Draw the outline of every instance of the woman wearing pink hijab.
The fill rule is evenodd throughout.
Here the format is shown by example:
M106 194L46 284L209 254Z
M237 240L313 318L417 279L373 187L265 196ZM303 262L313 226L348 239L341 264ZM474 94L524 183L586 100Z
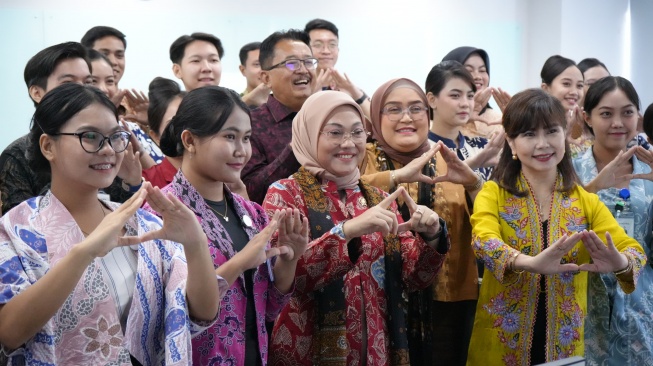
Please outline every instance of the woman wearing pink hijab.
M431 283L440 267L449 246L444 223L429 207L417 205L401 188L390 195L361 181L358 167L365 154L366 136L363 112L351 97L344 93L335 91L322 91L309 97L293 121L292 149L302 167L295 175L272 184L266 196L263 207L269 212L287 208L297 208L309 220L310 240L306 251L297 264L295 291L289 303L279 316L274 328L270 353L270 365L310 365L327 363L331 365L409 365L403 293L424 288ZM410 219L404 224L394 199L402 195L409 205Z

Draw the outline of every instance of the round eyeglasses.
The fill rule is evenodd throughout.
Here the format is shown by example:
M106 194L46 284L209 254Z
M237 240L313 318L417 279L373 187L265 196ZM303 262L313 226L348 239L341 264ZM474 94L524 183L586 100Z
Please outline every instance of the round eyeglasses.
M89 153L95 153L102 149L105 141L108 141L109 146L117 153L125 151L129 144L131 133L124 131L120 131L113 133L107 137L98 132L92 131L84 131L86 132L72 133L63 133L49 134L56 136L60 135L69 136L74 136L78 137L82 148Z
M399 106L395 105L386 106L382 110L382 114L387 115L389 120L393 122L397 122L401 120L405 114L408 114L411 119L415 120L419 120L425 117L429 108L422 104L414 104L404 109Z
M316 58L307 58L305 59L291 59L285 60L266 69L267 71L283 66L289 70L293 72L300 69L302 64L308 70L313 70L317 67L318 61Z
M367 138L367 134L365 130L361 128L357 128L349 132L344 132L343 130L339 130L321 131L320 133L324 135L327 141L335 145L339 145L343 144L347 139L351 140L354 144L359 143L365 142Z

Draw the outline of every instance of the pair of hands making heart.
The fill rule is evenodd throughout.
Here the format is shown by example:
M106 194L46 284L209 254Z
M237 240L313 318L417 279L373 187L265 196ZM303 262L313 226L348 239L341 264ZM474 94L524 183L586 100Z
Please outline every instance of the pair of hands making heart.
M411 230L422 234L427 237L435 237L440 230L439 215L426 206L417 205L407 192L403 187L399 187L396 191L388 196L377 205L368 209L362 214L344 223L343 230L347 241L368 234L379 232L384 236L390 234L396 234ZM410 221L400 224L398 222L397 215L389 209L392 203L399 197L403 198L409 209L411 216Z
M619 152L616 157L602 168L594 179L587 184L587 190L595 193L603 189L614 187L626 181L633 179L642 179L653 180L653 152L646 149L641 146L633 146L627 150ZM650 173L632 174L633 167L628 163L634 154L638 160L648 165L651 169Z
M618 251L614 244L610 234L606 232L606 243L603 242L594 231L585 231L572 234L571 236L564 235L549 247L537 255L532 257L525 254L521 254L515 258L514 268L518 270L525 270L529 272L548 275L566 272L584 271L602 273L615 272L624 269L628 266L628 260L626 256ZM592 263L587 263L579 265L574 263L560 263L562 258L579 242L581 240L588 251L592 259Z
M133 245L150 240L161 239L180 243L184 246L186 251L195 251L200 246L207 248L208 239L195 215L189 208L170 193L164 194L158 187L154 187L148 182L144 182L140 190L114 211L108 214L97 227L86 239L83 244L89 255L94 258L103 256L116 247L121 246ZM308 222L306 218L302 220L298 210L287 209L277 211L266 228L252 238L245 247L238 254L243 269L255 268L271 257L278 256L283 260L289 261L298 259L305 251L308 240ZM126 223L143 204L146 198L149 205L161 215L163 222L162 227L156 230L149 231L140 236L123 236L122 232ZM273 233L279 231L279 245L273 248L265 249Z
M406 183L421 182L431 184L442 182L448 182L470 186L474 185L479 179L475 172L452 151L448 148L440 141L434 145L431 149L405 166L395 171L395 175L397 183ZM425 176L422 172L423 168L439 150L447 166L447 172L445 175L434 177Z

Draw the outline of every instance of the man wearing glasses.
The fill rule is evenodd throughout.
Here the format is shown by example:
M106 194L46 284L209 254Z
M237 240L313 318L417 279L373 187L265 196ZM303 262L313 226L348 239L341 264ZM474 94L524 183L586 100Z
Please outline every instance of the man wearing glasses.
M306 24L304 30L309 36L311 49L313 53L318 60L317 79L318 87L324 90L339 90L348 93L362 108L367 118L370 118L370 102L368 96L352 82L346 74L338 72L335 68L339 54L339 32L337 27L332 22L322 19L313 19Z
M242 179L246 186L250 200L261 204L270 184L294 174L300 167L289 144L292 136L292 120L307 98L313 93L315 85L315 72L318 62L313 56L310 48L308 35L304 31L292 29L284 32L276 32L266 38L260 46L259 60L261 67L261 80L273 91L266 103L251 112L252 134L251 138L252 156L242 173Z

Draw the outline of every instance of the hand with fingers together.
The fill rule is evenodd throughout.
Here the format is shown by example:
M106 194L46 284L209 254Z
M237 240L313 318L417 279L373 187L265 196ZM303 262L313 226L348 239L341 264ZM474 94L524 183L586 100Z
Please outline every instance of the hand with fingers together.
M150 240L158 239L167 240L180 243L189 249L196 245L207 246L208 240L195 215L189 208L170 193L164 194L158 187L154 187L148 182L144 182L141 190L147 191L147 202L154 211L158 212L163 221L163 225L160 229L148 232L136 239L138 243Z
M318 92L323 90L322 89L323 85L327 84L327 82L331 80L332 76L332 72L331 69L321 69L318 73L316 79L313 90L313 94L314 93Z
M124 130L130 133L130 139L129 143L130 145L128 149L132 151L134 155L137 154L142 168L144 170L156 165L156 162L154 160L145 149L136 136L136 135L132 130L129 125L124 119L123 117L120 117L120 123Z
M474 186L480 178L464 161L460 160L455 152L443 146L443 148L439 151L442 157L447 166L447 171L445 175L441 175L433 179L434 182L449 182L466 186ZM442 144L442 142L438 142L438 144Z
M433 177L426 176L422 172L424 167L443 146L440 144L435 144L432 148L421 156L412 160L412 161L405 166L395 171L395 175L396 183L406 183L421 182L429 184L433 184Z
M143 204L148 194L145 183L142 188L124 203L111 213L107 214L97 227L88 236L83 242L79 244L93 258L105 256L110 251L116 247L137 244L145 240L138 237L130 236L123 236L122 234L125 224L136 212Z
M635 155L639 161L649 166L649 173L627 174L617 178L626 180L639 179L644 179L653 181L653 151L648 150L641 146L635 146Z
M148 127L148 120L147 113L149 105L149 100L147 96L142 91L138 91L134 89L126 90L125 97L131 110L129 114L125 115L125 119L136 122L140 125L145 129Z
M471 119L475 121L484 121L483 117L481 117L481 112L488 103L492 94L492 88L485 88L484 90L478 91L474 94L474 110L473 108Z
M477 169L485 167L493 167L497 165L500 157L500 152L503 148L505 143L505 132L501 130L494 133L485 146L477 153L473 156L465 160L465 163L473 169Z
M582 233L575 233L570 236L564 235L547 248L535 256L531 256L522 253L514 258L513 267L516 270L525 270L532 273L542 274L547 275L568 272L574 272L579 270L579 266L574 263L561 263L562 258L580 241L583 235Z
M502 113L503 113L507 105L511 98L511 95L507 92L503 90L500 88L492 88L492 96Z
M629 161L635 153L637 146L635 146L625 151L620 151L616 157L604 167L599 172L597 176L585 186L585 189L592 193L596 193L601 190L617 186L619 184L627 180L628 174L624 174L630 167Z
M397 215L388 209L391 205L405 191L404 187L400 187L388 196L377 205L368 209L362 214L354 218L344 222L342 228L347 242L360 236L378 232L384 236L390 234L398 234L398 224Z
M278 258L282 261L296 261L303 255L306 250L307 245L309 241L309 235L308 220L306 217L302 218L299 210L287 208L285 210L285 215L278 228L278 232L277 247L288 247L288 253L281 254Z
M619 252L615 246L609 231L605 233L606 243L603 242L594 231L583 231L582 241L585 247L588 251L592 259L592 263L587 263L580 265L579 269L583 271L602 273L618 272L628 267L629 261L625 255Z
M416 204L410 195L406 190L402 190L401 195L409 210L410 216L410 220L399 225L398 232L413 231L417 233L420 233L427 243L432 244L439 238L442 229L440 225L439 215L426 206Z

